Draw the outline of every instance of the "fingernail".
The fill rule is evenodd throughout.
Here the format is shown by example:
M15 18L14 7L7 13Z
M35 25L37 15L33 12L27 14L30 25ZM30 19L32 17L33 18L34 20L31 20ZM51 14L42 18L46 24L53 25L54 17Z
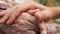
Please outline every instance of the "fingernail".
M7 25L9 25L9 22L6 22Z

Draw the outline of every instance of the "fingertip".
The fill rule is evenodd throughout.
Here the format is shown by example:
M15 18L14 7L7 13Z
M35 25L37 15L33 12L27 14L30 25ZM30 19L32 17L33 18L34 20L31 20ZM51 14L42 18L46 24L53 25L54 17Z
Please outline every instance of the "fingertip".
M6 23L7 25L11 25L14 21L7 21Z
M10 23L8 22L5 23L8 25L10 25Z
M15 20L15 18L11 18L5 23L8 25L12 24Z
M0 12L0 16L6 15L4 14L7 12L4 11L2 12Z
M42 10L39 9L34 10L38 12Z
M6 21L0 20L0 24L4 24L5 22Z
M13 21L8 20L6 23L8 25L12 24Z
M39 12L36 12L34 16L37 18L40 18Z
M33 14L37 11L35 10L28 10L28 13L32 15L35 15Z
M10 25L14 23L14 22L13 20L12 22L8 22L5 24Z

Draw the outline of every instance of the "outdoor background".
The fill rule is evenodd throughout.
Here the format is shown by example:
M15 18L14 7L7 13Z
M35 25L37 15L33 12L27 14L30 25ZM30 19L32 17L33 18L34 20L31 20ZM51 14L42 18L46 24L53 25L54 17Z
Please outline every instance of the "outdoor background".
M34 0L37 2L44 5L49 6L56 6L60 5L60 0Z

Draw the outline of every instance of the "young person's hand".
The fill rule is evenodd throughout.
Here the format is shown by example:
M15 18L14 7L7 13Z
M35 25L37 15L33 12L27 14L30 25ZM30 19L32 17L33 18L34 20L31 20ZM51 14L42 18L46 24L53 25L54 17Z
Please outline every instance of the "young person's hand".
M48 20L52 19L53 15L50 11L46 9L47 10L42 10L42 12L37 12L35 13L35 17L40 21L50 21Z
M27 12L35 16L36 19L40 21L50 21L48 20L52 19L53 15L52 11L46 8L43 10L36 9L34 10L29 10L29 12Z

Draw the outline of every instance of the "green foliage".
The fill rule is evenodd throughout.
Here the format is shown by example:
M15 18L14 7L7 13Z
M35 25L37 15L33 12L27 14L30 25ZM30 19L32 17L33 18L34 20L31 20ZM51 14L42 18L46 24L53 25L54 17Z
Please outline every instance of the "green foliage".
M44 5L49 6L55 6L60 5L60 0L34 0L37 2Z
M60 5L60 0L56 0L56 5Z

